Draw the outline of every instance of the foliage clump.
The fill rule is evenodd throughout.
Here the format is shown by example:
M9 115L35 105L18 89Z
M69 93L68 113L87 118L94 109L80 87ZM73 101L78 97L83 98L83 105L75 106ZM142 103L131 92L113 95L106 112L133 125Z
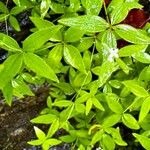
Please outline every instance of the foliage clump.
M71 143L72 149L86 150L98 147L107 150L112 150L127 146L139 142L142 147L146 149L150 149L150 124L149 120L150 116L149 112L150 108L150 54L150 23L144 23L141 30L127 24L125 20L130 10L137 9L142 9L143 6L139 4L138 0L114 0L110 1L98 0L19 0L13 0L14 4L12 8L8 9L6 3L0 2L0 21L10 25L17 32L21 31L17 17L20 13L27 10L31 11L30 19L34 26L30 27L31 34L22 41L17 42L15 39L4 33L0 33L0 48L5 49L8 53L8 57L0 67L0 88L7 104L11 105L13 97L23 98L25 96L35 96L30 87L31 84L39 85L47 82L50 86L49 96L47 99L47 108L44 109L39 116L31 120L32 123L49 125L49 130L45 133L37 127L34 127L37 139L27 142L32 145L42 145L43 150L48 150L49 147L63 143ZM126 44L120 48L118 41L123 40ZM56 133L61 130L64 131L62 135L56 137ZM126 132L130 132L130 137L125 137Z

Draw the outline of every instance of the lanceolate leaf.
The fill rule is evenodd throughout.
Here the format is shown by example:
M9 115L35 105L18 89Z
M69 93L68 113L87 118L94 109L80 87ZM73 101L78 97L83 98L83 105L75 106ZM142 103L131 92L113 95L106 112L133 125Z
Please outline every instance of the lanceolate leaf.
M85 72L85 68L82 57L78 49L71 45L65 45L64 50L64 55L65 59L67 62L68 63L72 66L81 71L81 72Z
M56 75L49 65L47 64L46 63L43 59L36 55L32 53L25 53L24 56L24 61L26 66L34 72L41 76L57 82L59 82L57 77Z
M21 51L21 49L18 44L16 40L5 34L1 33L0 34L0 47L8 51L16 52L17 51Z
M150 97L149 97L145 99L141 107L141 108L139 116L139 121L141 122L147 115L150 109Z
M88 15L90 16L84 15L85 16L81 16L70 18L66 18L58 20L60 21L58 22L67 26L75 27L81 30L85 30L83 31L88 32L94 33L95 32L100 32L106 30L109 25L108 24L105 20L98 16L94 16Z
M140 143L146 150L150 150L150 138L147 137L143 135L138 135L140 134L133 133L133 136L136 137L136 138Z
M24 40L23 45L23 46L24 51L32 52L38 49L46 42L52 37L53 37L54 33L55 35L57 31L58 33L58 30L63 26L57 25L59 26L54 26L44 29L38 31L32 34Z
M104 0L86 0L86 9L87 15L98 15L102 7L103 1Z
M141 52L137 53L136 53L131 56L136 59L138 61L142 63L149 64L150 64L150 55L148 53Z
M0 86L1 90L4 86L6 86L8 82L12 79L13 79L14 76L16 76L20 69L21 68L23 59L22 54L18 53L10 56L9 57L6 61L5 61L3 65L4 65L4 67L0 73Z
M145 51L148 45L129 45L127 46L126 46L120 49L119 52L119 56L122 57L132 56L134 54L138 54L136 53Z
M140 128L138 123L136 119L130 114L124 114L122 118L122 122L128 127L132 129L136 129L135 130Z
M126 80L128 81L124 81L123 83L131 92L137 96L141 97L145 97L149 96L148 92L141 86L135 81L133 80Z
M139 30L134 28L131 26L123 24L119 24L121 25L117 25L115 28L115 31L120 37L129 42L137 44L150 44L150 37L147 36Z

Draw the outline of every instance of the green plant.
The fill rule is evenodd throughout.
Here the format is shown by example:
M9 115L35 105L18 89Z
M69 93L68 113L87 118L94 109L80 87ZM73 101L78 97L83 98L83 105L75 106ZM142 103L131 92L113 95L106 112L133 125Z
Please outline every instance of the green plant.
M26 95L34 96L33 91L29 88L29 84L42 84L46 82L50 84L50 90L47 102L48 107L43 110L39 116L31 120L32 123L42 124L46 124L50 126L47 134L36 127L34 128L38 139L28 142L30 145L42 145L43 149L46 150L51 146L60 144L62 142L71 143L73 149L77 148L81 150L87 149L91 149L95 147L101 147L105 150L112 150L118 147L127 146L127 141L123 140L124 136L120 131L120 124L129 128L137 141L146 149L150 150L150 140L149 136L150 126L149 122L150 98L149 89L150 91L150 49L149 47L150 39L148 31L150 26L148 22L143 29L137 29L129 25L121 23L126 17L129 11L134 8L143 8L136 0L112 0L106 9L105 0L61 0L57 1L51 0L34 0L18 1L14 0L17 9L21 9L27 5L22 2L33 3L32 9L30 6L32 16L30 18L35 27L30 31L34 32L23 41L21 46L12 38L6 34L0 33L0 47L8 51L9 55L5 62L0 66L0 87L7 103L11 105L13 96L22 97ZM123 39L131 44L119 49L117 46L117 40ZM57 138L55 133L62 129L66 132ZM104 16L98 16L103 6L105 14ZM9 12L7 8L0 2L2 8Z

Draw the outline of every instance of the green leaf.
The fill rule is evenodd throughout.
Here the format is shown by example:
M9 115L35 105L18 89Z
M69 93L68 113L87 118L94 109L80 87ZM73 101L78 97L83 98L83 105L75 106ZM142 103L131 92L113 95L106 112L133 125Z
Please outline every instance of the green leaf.
M58 138L60 139L60 140L66 143L71 143L75 141L76 137L74 137L70 135L65 135Z
M91 16L83 15L85 16L81 16L70 18L64 18L59 20L59 23L63 24L67 26L75 27L86 32L91 32L91 33L104 31L109 26L105 20L98 16Z
M78 49L75 47L71 45L65 45L64 50L64 55L65 59L67 62L68 63L72 66L80 71L85 73L85 68L82 57Z
M114 129L116 128L108 128L104 130L106 131L106 132L112 136L116 144L120 145L121 146L127 146L127 143L124 141L123 140L119 131L119 128Z
M138 130L140 127L136 119L130 114L125 113L122 117L122 121L124 125L125 125L131 129L133 129Z
M69 100L59 100L55 101L52 105L54 106L61 107L67 107L73 104L73 102Z
M22 95L34 96L34 94L29 87L23 80L18 78L19 79L16 79L12 81L12 85L14 89L14 90L18 92Z
M94 106L100 110L105 111L104 107L102 105L99 100L95 97L91 97L92 102Z
M121 117L121 115L119 114L113 114L107 117L105 117L104 122L103 120L102 126L105 128L113 126L120 121Z
M13 88L11 82L9 82L2 90L6 103L10 106L11 106L13 98Z
M140 52L139 53L133 54L132 57L138 61L142 63L149 64L150 64L150 55L148 53Z
M124 3L120 5L117 5L113 11L111 12L110 16L111 20L110 18L111 21L112 26L113 25L119 23L125 19L128 14L129 11L127 7L126 8L126 3Z
M32 123L45 124L51 124L56 118L57 120L57 116L52 114L45 114L47 115L42 115L35 118L31 120Z
M45 133L40 129L38 127L34 126L34 128L36 135L38 138L39 139L42 141L44 141L46 137Z
M49 129L47 134L47 138L48 138L52 137L59 128L59 120L57 119L55 119L51 125Z
M84 31L82 30L76 29L78 28L70 27L65 33L64 37L64 41L69 42L75 42L80 40L84 34Z
M43 144L42 146L47 145L49 145L48 149L51 145L52 146L59 145L61 142L62 141L52 138L51 139L47 139Z
M150 138L147 137L143 135L138 135L140 134L133 133L133 135L140 143L146 150L150 150Z
M117 57L116 61L120 68L127 74L129 74L130 69L127 65L122 59L118 58Z
M134 54L138 54L136 53L145 51L148 45L129 45L127 46L126 46L120 49L119 52L119 56L122 57L132 56Z
M17 52L18 51L22 51L18 44L16 40L5 34L1 33L0 34L0 47L8 51Z
M104 0L86 0L86 4L85 4L87 15L93 15L97 16L99 13L102 7L103 1Z
M107 93L106 99L107 101L107 103L110 109L114 112L118 114L122 114L124 110L123 110L122 106L119 102L119 97L116 95L112 93Z
M100 130L96 132L92 138L91 145L93 145L102 139L102 137L104 133L104 131L102 130Z
M38 49L46 42L52 37L54 37L52 36L58 32L58 30L63 26L57 25L59 26L52 26L48 28L42 29L38 31L37 31L26 38L23 42L23 47L24 51L33 52Z
M57 77L54 72L48 64L46 64L46 63L43 59L36 55L32 53L25 53L24 56L24 61L26 66L34 72L41 76L49 79L53 81L59 82Z
M1 12L6 14L10 13L9 12L8 8L6 6L3 2L0 2L0 14Z
M144 34L140 30L136 29L133 27L128 25L122 24L115 26L115 28L114 28L116 33L122 38L127 41L135 44L150 44L150 37L149 37Z
M110 48L116 48L117 46L116 38L114 34L111 30L107 30L103 33L102 38L101 40L103 44L105 44Z
M148 92L134 80L128 80L121 82L134 94L139 97L145 97L149 96Z
M72 113L74 109L74 104L73 104L67 108L60 113L60 122L65 122L70 118Z
M17 31L21 31L20 26L18 21L15 17L11 15L9 18L9 21L12 27Z
M39 30L52 27L54 24L51 22L47 20L41 19L43 18L35 17L30 17L30 18L33 23Z
M40 7L41 15L43 17L46 15L49 9L51 1L49 0L42 0Z
M28 144L36 146L40 145L44 142L42 141L38 139L39 140L34 140L27 142Z
M16 6L12 8L10 12L11 15L15 15L15 16L22 12L26 10L28 8L25 6Z
M14 77L15 77L20 70L21 68L23 59L22 54L18 53L20 54L17 53L17 54L12 55L8 57L6 61L3 63L4 67L0 73L0 87L1 89L5 87L9 81L10 82L13 78Z
M0 14L0 22L2 22L6 20L8 20L6 19L10 16L7 14Z
M93 99L89 98L86 103L86 109L85 113L87 116L92 108L93 102L92 104L92 100Z
M115 148L115 143L113 139L110 135L106 134L103 134L101 141L102 145L102 148L105 150L114 150Z
M139 122L140 122L148 115L150 108L150 97L149 97L145 99L141 107L141 108L139 116Z

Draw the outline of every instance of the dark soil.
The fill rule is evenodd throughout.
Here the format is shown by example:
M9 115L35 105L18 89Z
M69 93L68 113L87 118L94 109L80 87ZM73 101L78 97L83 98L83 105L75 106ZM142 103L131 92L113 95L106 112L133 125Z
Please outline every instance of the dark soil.
M46 103L46 99L49 93L48 88L44 87L41 87L37 89L35 97L27 97L24 99L15 101L11 107L8 106L1 101L0 102L0 150L22 150L29 147L26 142L29 141L34 138L33 124L30 123L30 120L38 115L41 110L45 107Z

